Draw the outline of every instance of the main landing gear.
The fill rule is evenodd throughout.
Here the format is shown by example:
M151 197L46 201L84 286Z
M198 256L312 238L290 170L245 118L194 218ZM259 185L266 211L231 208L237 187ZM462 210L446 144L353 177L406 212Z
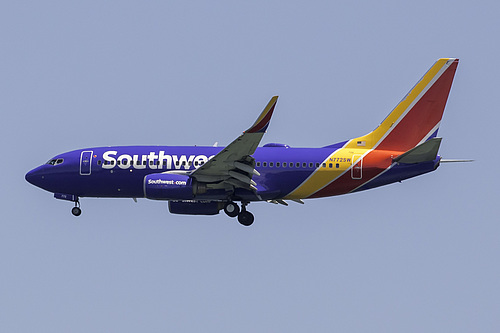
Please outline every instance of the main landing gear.
M238 222L243 225L246 226L251 226L254 221L254 215L250 212L246 210L246 206L248 205L248 202L242 202L242 204L241 211L237 203L231 201L226 203L224 207L224 212L230 217L238 217Z

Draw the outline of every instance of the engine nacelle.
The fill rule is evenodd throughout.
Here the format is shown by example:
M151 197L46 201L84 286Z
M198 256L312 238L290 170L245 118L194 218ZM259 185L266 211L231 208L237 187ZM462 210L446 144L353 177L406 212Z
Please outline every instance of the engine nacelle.
M149 199L162 200L186 200L193 199L194 195L192 180L189 176L163 173L148 174L144 179L144 189L145 197Z
M169 201L168 205L170 213L174 214L197 215L214 215L218 214L224 205L222 202L208 201Z

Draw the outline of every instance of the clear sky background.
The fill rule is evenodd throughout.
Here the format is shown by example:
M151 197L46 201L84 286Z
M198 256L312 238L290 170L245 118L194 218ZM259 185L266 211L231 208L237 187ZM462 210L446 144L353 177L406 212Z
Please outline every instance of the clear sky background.
M0 142L1 146L0 239L0 332L500 332L500 241L498 153L499 103L499 1L265 1L11 1L0 4ZM278 142L297 147L319 147L362 135L374 129L439 57L458 57L460 62L439 134L444 139L439 153L446 158L473 158L476 163L442 165L436 172L400 183L352 195L306 201L305 205L278 206L257 202L248 206L257 218L253 226L247 229L225 215L197 217L169 215L166 203L131 199L82 199L83 214L77 219L70 214L71 203L54 199L51 194L26 183L23 174L59 153L85 147L134 144L177 145L226 145L251 125L273 94L280 96L274 117L262 143Z

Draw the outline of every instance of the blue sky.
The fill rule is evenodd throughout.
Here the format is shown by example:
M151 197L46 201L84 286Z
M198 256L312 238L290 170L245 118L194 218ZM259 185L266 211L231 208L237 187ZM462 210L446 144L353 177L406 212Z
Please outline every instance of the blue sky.
M0 332L125 332L206 331L229 332L314 331L387 332L498 331L500 306L498 171L499 158L494 152L499 121L498 103L499 3L492 1L467 2L445 1L364 1L340 2L255 1L109 2L19 1L0 4L0 89L2 172L0 209ZM250 204L257 221L247 229L222 214L214 217L170 216L165 203L119 199L82 199L83 216L73 218L70 205L25 182L24 173L59 153L85 147L134 144L195 145L228 144L253 122L273 94L281 96L264 142L282 142L296 147L323 146L365 134L375 128L438 57L461 58L439 134L443 139L440 154L446 158L475 158L472 164L444 165L429 175L358 194L307 201L305 205L276 206L265 203Z

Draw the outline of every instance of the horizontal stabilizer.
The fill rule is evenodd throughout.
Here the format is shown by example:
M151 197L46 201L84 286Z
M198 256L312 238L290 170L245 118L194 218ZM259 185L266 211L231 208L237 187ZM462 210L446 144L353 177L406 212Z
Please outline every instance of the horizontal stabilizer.
M423 162L432 161L436 159L442 138L432 138L425 142L400 155L393 159L394 162L408 164L413 164Z

